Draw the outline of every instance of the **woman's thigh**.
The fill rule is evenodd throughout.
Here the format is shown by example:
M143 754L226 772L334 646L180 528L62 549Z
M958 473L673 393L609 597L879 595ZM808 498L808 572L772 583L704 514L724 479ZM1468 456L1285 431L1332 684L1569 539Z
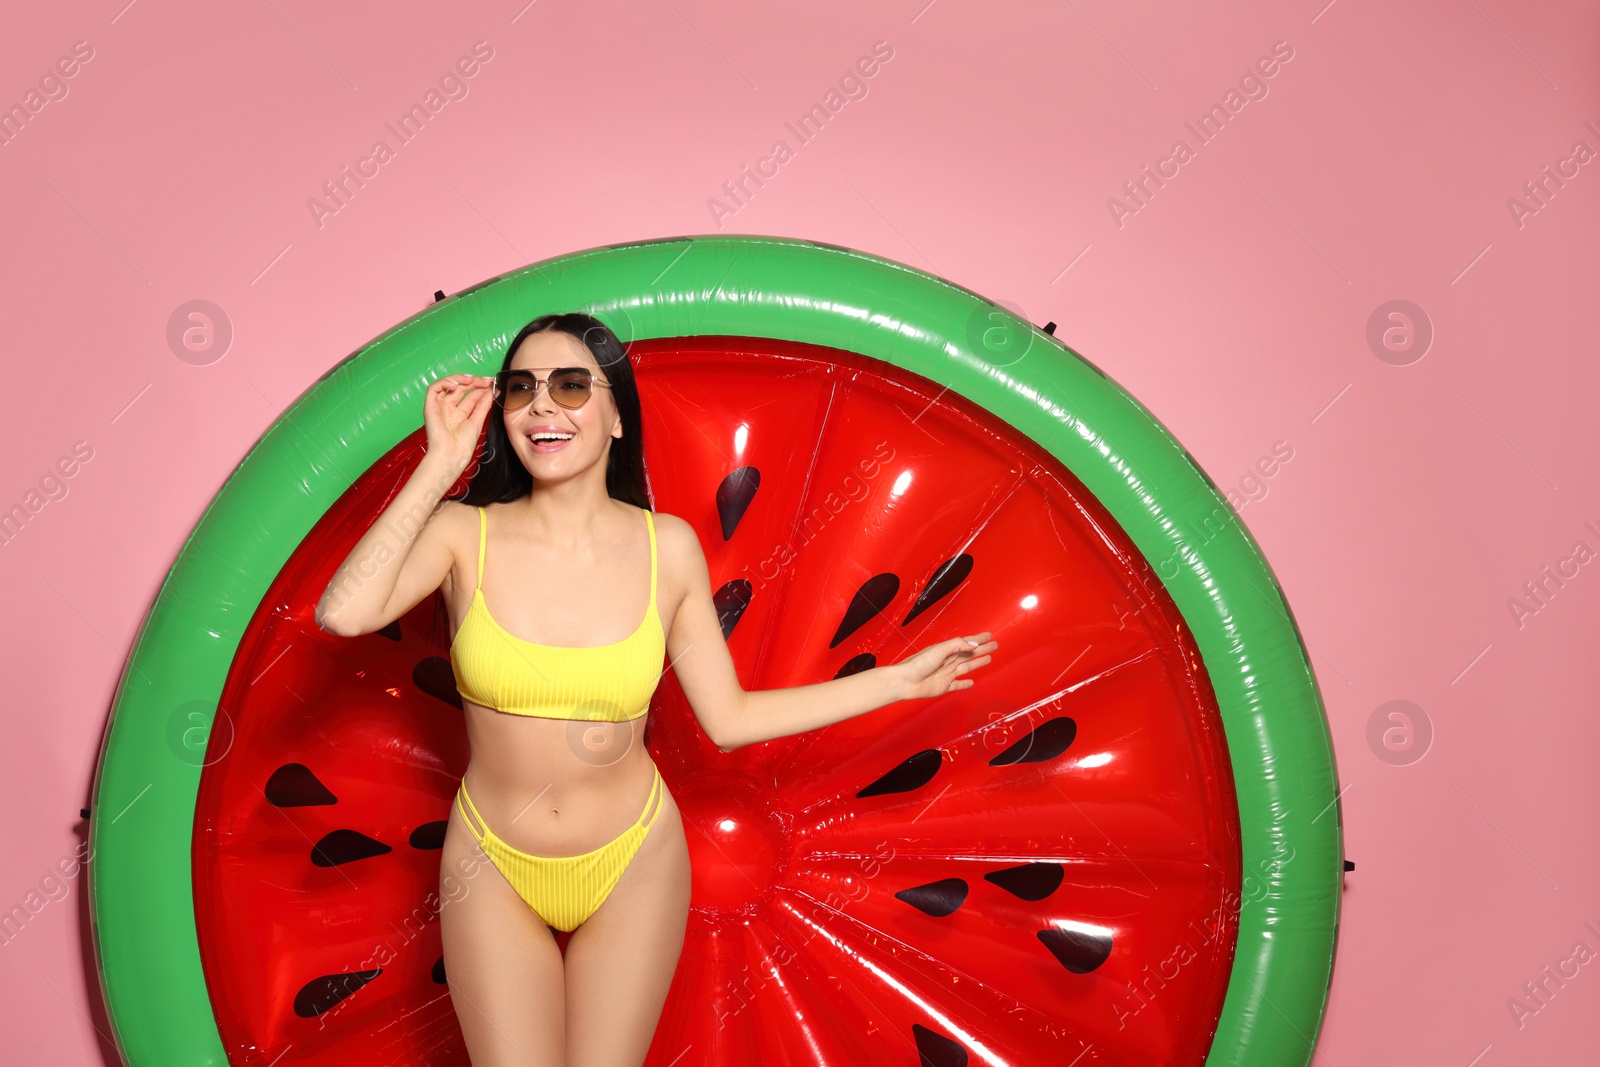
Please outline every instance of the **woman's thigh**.
M663 788L663 810L634 857L601 907L573 933L566 947L566 1035L568 1067L638 1067L644 1062L674 975L684 941L690 896L690 866L685 833L677 806Z
M565 1067L563 966L561 953L547 924L524 902L484 854L452 804L441 860L440 918L446 979L473 1067Z

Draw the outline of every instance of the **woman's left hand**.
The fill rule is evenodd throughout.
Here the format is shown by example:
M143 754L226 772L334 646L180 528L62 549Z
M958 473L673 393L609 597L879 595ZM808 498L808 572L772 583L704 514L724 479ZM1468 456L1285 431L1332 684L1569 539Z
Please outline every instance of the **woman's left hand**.
M893 665L891 669L901 674L904 687L901 699L921 699L941 696L949 692L972 687L976 683L960 676L989 662L998 642L990 640L991 632L987 631L965 637L953 638L925 648Z

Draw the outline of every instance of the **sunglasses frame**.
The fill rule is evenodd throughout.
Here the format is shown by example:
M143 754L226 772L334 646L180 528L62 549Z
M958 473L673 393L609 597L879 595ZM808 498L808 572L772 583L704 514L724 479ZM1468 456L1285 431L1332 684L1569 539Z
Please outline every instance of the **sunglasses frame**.
M496 404L505 409L506 388L513 376L531 378L535 384L534 392L523 405L508 410L519 411L531 404L537 399L541 386L551 397L552 401L565 410L577 410L587 404L593 396L592 386L597 385L612 387L610 382L595 375L589 368L581 366L555 367L542 380L529 369L514 369L498 372L495 377L493 387ZM569 371L578 371L587 375L591 390L580 405L572 406L562 403L550 389L550 383L556 375Z

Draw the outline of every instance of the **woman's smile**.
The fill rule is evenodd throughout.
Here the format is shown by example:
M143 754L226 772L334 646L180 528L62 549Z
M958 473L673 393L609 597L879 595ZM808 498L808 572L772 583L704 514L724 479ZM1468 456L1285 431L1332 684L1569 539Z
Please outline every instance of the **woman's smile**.
M572 438L537 438L530 435L529 439L533 452L543 454L558 452L564 449L569 443Z
M560 452L576 435L576 431L548 423L542 423L523 432L533 451L538 454Z

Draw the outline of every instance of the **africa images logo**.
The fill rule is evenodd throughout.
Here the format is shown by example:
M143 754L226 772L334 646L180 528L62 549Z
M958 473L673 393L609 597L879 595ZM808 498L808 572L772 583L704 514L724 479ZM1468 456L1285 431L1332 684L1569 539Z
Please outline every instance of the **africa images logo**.
M1138 214L1165 184L1179 175L1182 167L1198 157L1198 148L1209 145L1250 102L1264 100L1270 91L1268 83L1296 54L1286 39L1273 43L1271 54L1259 57L1251 68L1237 79L1237 88L1230 88L1221 99L1193 121L1185 121L1184 126L1195 137L1196 147L1181 138L1174 142L1168 154L1156 160L1154 167L1144 164L1141 176L1122 183L1126 200L1114 196L1107 199L1107 207L1113 222L1120 231L1129 217Z
M340 213L366 184L377 177L382 167L397 158L397 149L412 142L449 103L465 100L470 91L469 80L475 77L495 56L494 50L485 39L473 43L470 56L464 55L437 77L437 88L429 87L423 94L420 102L414 102L396 120L384 122L384 127L396 140L393 148L383 137L374 141L367 155L356 160L354 170L347 164L341 167L339 177L323 182L324 199L308 197L306 203L310 216L320 231L328 218Z

